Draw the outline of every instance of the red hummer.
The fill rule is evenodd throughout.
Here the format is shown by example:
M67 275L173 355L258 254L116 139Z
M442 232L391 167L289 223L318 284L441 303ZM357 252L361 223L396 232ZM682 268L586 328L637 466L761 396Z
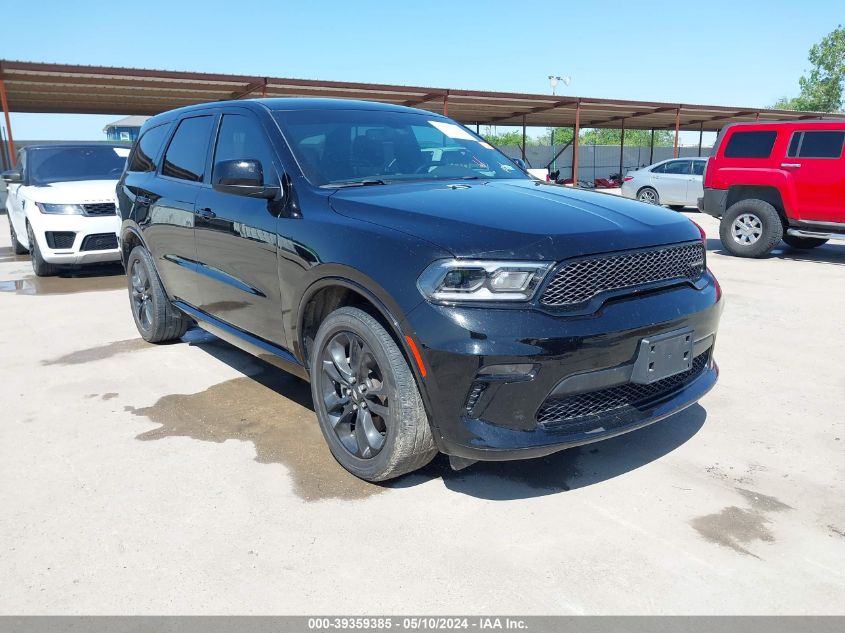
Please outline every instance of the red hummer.
M721 219L720 237L725 249L735 255L745 257L764 257L782 240L792 247L803 249L815 248L831 240L845 240L845 158L842 153L845 140L845 121L809 121L731 124L722 129L707 165L704 178L704 197L697 202L700 210Z

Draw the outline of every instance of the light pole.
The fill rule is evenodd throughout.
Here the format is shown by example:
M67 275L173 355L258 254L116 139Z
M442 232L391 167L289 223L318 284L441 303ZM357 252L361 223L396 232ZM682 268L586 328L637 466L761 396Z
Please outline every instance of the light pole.
M571 82L571 78L568 76L558 76L550 75L548 77L551 87L553 97L556 95L556 88L559 82L563 82L567 87ZM550 163L552 172L555 170L556 164L554 146L554 138L555 128L551 127L550 139L551 159Z

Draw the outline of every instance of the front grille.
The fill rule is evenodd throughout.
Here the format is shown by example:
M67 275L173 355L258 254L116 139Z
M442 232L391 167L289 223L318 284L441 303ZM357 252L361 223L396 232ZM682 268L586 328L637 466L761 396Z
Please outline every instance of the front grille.
M545 290L541 298L542 305L553 307L574 308L582 307L597 295L665 281L680 280L695 281L701 277L705 268L705 247L701 242L668 247L581 259L563 263Z
M91 251L117 249L118 245L117 235L113 233L103 233L90 235L84 238L80 250L83 251Z
M694 357L691 369L649 384L626 383L595 391L548 399L543 403L536 416L538 422L545 425L575 424L593 416L601 415L620 408L642 406L670 394L696 378L703 372L710 355L709 350Z
M66 232L46 231L45 235L48 247L52 249L69 249L73 247L76 233L74 232Z
M95 216L116 215L116 205L113 203L94 203L92 204L84 204L83 207L86 215L91 216Z

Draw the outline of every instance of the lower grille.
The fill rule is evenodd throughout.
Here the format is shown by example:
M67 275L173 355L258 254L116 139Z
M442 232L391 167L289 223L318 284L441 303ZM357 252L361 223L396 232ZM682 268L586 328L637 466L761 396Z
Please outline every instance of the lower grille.
M571 395L560 398L550 398L545 401L538 411L536 418L541 425L567 425L589 420L588 418L626 407L633 407L645 405L668 395L692 381L702 373L709 359L710 354L709 350L693 358L692 367L686 371L649 384L626 383L595 391Z
M76 233L74 232L66 232L46 231L45 235L48 247L52 249L69 249L73 247Z
M95 216L116 215L116 205L113 203L94 203L92 204L85 204L83 205L86 216Z
M105 233L103 234L95 234L85 237L81 246L81 251L91 251L117 249L118 245L117 235L113 233Z

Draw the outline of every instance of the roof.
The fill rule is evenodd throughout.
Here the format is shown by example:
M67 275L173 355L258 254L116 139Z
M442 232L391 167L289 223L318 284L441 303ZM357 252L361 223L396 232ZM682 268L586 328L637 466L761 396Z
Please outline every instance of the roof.
M117 127L137 127L139 128L148 120L149 116L139 115L131 115L133 116L128 116L108 124L104 127L104 131L107 129Z
M102 114L152 115L187 105L253 97L325 97L363 100L409 106L445 114L465 124L527 125L549 127L572 127L579 110L581 127L617 128L622 126L645 129L674 129L677 117L680 129L715 131L730 122L789 120L812 118L845 119L845 113L827 114L747 107L624 100L558 95L514 93L397 85L187 72L161 70L54 64L0 60L0 78L5 84L10 110L16 112L48 112Z

